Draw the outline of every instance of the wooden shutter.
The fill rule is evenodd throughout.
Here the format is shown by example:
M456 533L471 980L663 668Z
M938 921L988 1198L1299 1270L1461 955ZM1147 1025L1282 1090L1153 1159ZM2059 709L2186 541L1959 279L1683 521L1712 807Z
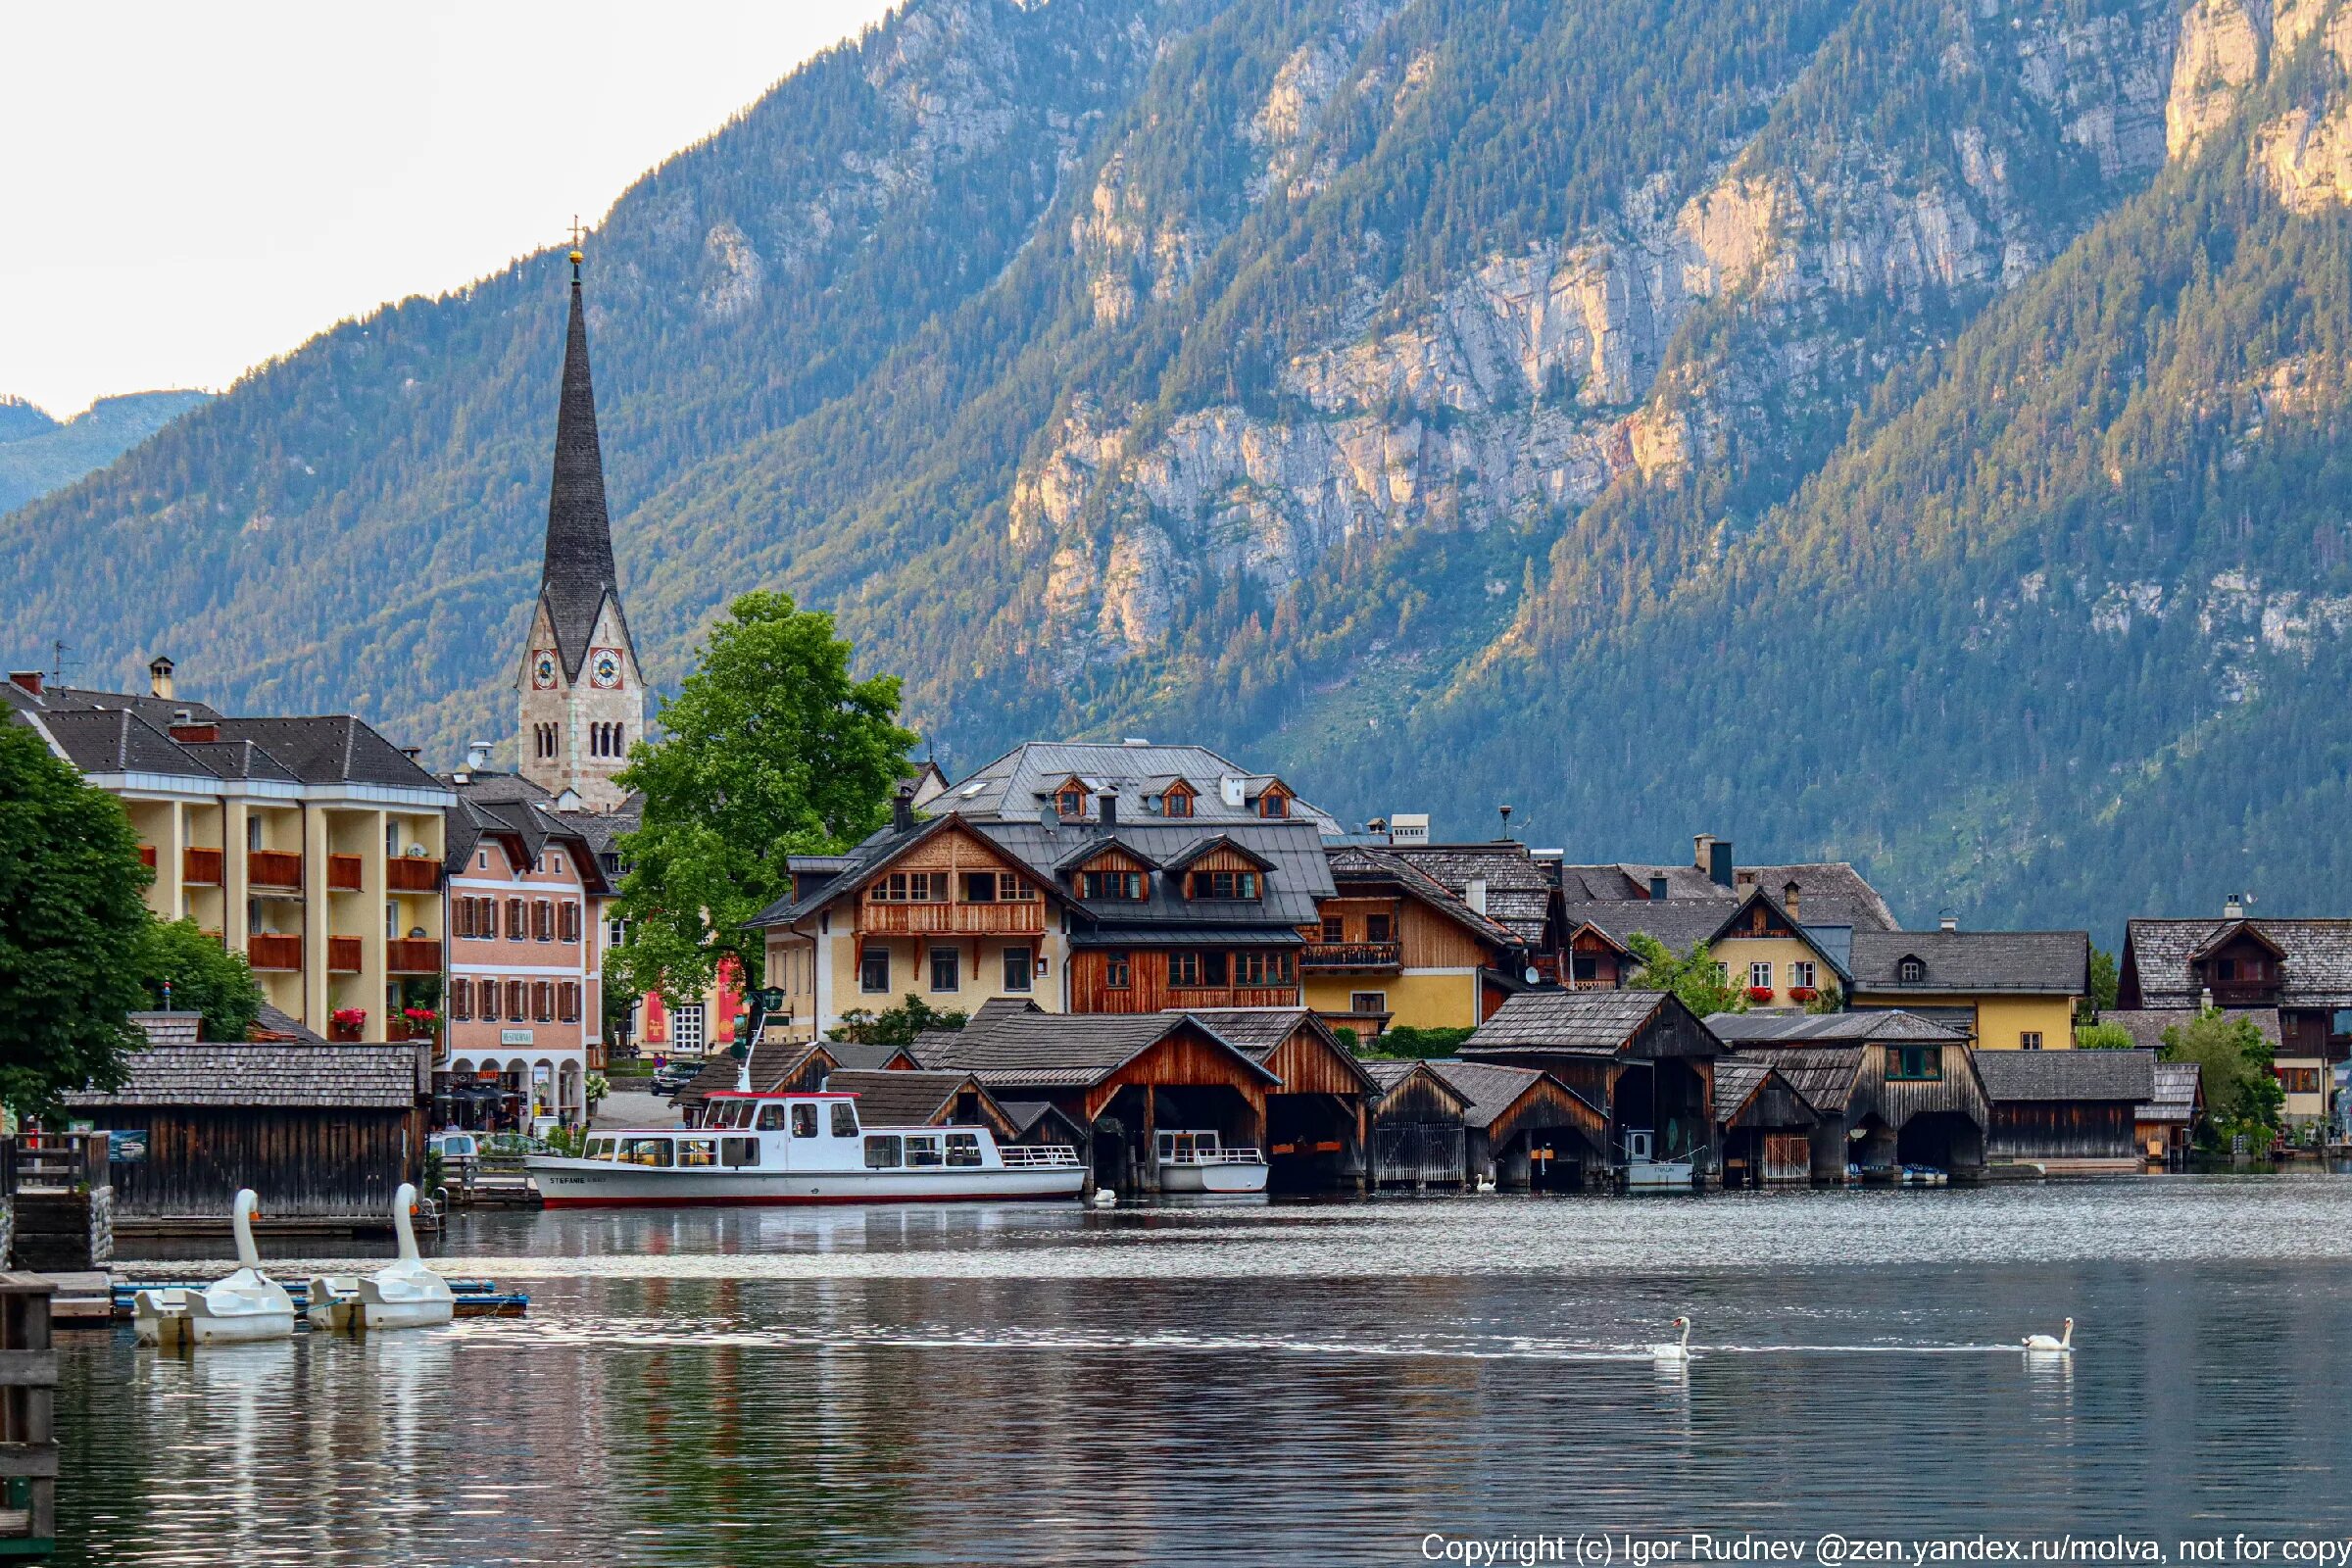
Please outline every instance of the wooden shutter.
M554 1013L553 1001L553 986L549 981L533 982L532 990L533 1015L536 1021L552 1021Z
M459 979L453 981L450 988L450 1011L452 1019L458 1021L468 1020L471 1015L471 989L469 981Z
M513 1019L520 1022L528 1017L526 984L518 980L512 980L506 983L506 1014Z
M532 915L532 937L538 941L552 941L554 937L554 906L549 900L534 901Z
M575 902L566 901L559 906L559 938L565 943L577 943L580 939L580 907Z
M559 984L559 1010L561 1022L577 1022L580 1016L580 988L577 982L565 981Z
M521 940L526 938L526 907L524 899L514 897L507 900L507 937L512 940Z

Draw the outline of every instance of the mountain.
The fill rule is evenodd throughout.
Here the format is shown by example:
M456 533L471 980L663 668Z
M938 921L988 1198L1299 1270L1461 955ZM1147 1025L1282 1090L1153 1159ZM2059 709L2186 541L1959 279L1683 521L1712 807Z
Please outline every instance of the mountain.
M2194 911L2245 887L2278 909L2328 910L2352 865L2343 834L2352 557L2342 458L2352 326L2352 0L916 0L624 194L587 247L604 442L630 619L656 680L674 680L712 611L744 586L775 583L838 613L868 665L905 672L913 715L955 767L1030 734L1185 734L1259 760L1345 813L1431 808L1442 832L1486 834L1505 801L1531 835L1585 858L1660 858L1702 829L1762 859L1854 858L1909 916L2113 928L2127 912ZM91 480L0 522L0 645L106 647L123 678L164 649L207 697L284 710L347 705L442 753L511 731L510 664L535 579L564 297L554 250L463 292L336 326Z
M0 394L0 514L7 514L113 463L187 410L208 401L208 394L192 391L155 391L100 399L78 416L61 423L25 400Z

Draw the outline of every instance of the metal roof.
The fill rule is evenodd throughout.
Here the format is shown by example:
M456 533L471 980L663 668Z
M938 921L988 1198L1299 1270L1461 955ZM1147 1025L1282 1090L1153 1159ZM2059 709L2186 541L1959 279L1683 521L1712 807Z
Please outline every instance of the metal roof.
M2048 1051L1983 1050L1976 1053L1976 1065L1988 1099L1994 1102L2131 1101L2135 1103L2151 1100L2155 1093L2154 1054L2143 1050L2068 1050Z
M1906 990L1924 993L1985 992L2080 996L2087 992L2089 941L2084 931L2022 932L1986 931L1857 931L1853 932L1851 969L1856 989L1878 993ZM1898 978L1904 958L1917 957L1925 966L1925 979L1913 982Z
M1707 1016L1706 1026L1728 1045L1740 1047L1757 1044L1909 1042L1965 1045L1968 1035L1951 1027L1899 1009L1817 1014L1775 1012L1718 1013Z
M1146 796L1162 792L1170 781L1180 777L1198 793L1189 821L1210 823L1260 820L1254 803L1274 776L1253 772L1201 746L1069 742L1028 742L989 762L947 790L940 802L971 819L1036 821L1055 787L1075 776L1095 791L1107 784L1120 792L1123 824L1131 813L1145 815ZM1293 794L1290 820L1306 820L1322 831L1340 832L1336 818ZM1221 784L1228 779L1240 781L1245 799L1240 807L1228 805ZM1095 802L1089 801L1089 821L1093 820Z

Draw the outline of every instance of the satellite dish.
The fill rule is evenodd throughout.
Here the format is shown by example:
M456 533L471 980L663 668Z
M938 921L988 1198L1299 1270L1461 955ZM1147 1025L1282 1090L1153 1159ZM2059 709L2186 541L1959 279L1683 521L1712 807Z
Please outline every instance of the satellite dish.
M1535 985L1541 982L1541 973L1537 968L1531 965L1524 970L1524 979L1528 984Z

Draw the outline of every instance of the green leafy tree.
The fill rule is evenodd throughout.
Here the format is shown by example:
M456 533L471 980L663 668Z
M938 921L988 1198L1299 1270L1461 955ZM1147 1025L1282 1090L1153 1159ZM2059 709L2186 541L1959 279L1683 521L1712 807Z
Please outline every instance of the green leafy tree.
M1805 1004L1804 1011L1810 1014L1833 1014L1843 1010L1844 1001L1842 994L1835 984L1825 984L1817 989L1815 996Z
M2278 1131L2284 1093L2272 1069L2275 1052L2250 1018L2231 1018L2218 1008L2207 1008L2186 1024L2170 1026L2163 1033L2163 1058L2169 1061L2193 1062L2199 1067L2207 1113L2206 1128L2210 1140L2225 1145L2243 1133L2259 1152Z
M227 950L219 938L206 933L191 919L169 921L151 919L142 937L139 973L148 1005L160 1008L168 1002L173 1010L201 1012L203 1039L237 1043L248 1039L265 999L244 956Z
M148 1004L140 976L142 953L152 921L142 894L152 875L141 864L138 842L120 801L88 785L31 728L0 718L0 1102L22 1115L54 1114L59 1093L88 1084L111 1089L122 1081L125 1054L145 1042L128 1015Z
M2078 1049L2097 1049L2122 1050L2134 1048L2137 1043L2124 1027L2115 1023L2094 1022L2078 1024L2075 1030L2075 1043Z
M1372 1043L1371 1054L1382 1057L1426 1059L1451 1056L1474 1031L1468 1028L1419 1028L1411 1026L1393 1026L1380 1034Z
M897 1047L910 1046L919 1034L929 1030L961 1030L969 1020L965 1011L935 1009L915 994L908 993L901 1004L878 1012L864 1009L848 1009L830 1033L835 1041Z
M1678 957L1662 943L1645 933L1636 932L1628 944L1642 965L1631 981L1632 988L1673 992L1695 1014L1702 1018L1717 1012L1743 1012L1749 1009L1748 999L1711 956L1706 943L1695 944L1687 954Z
M615 911L628 922L629 941L612 955L611 971L626 989L693 995L709 988L724 956L733 955L752 985L762 976L762 944L744 922L790 890L788 856L839 852L884 823L895 782L912 773L906 755L917 737L896 723L901 684L894 675L853 680L850 644L836 637L832 615L798 610L789 595L759 590L739 597L712 629L698 665L660 712L664 739L637 745L616 781L644 796L643 825L619 844L627 871Z
M2088 992L2079 1008L2079 1022L2091 1023L2117 1005L2120 987L2119 967L2115 955L2093 945L2090 950L2088 968Z

